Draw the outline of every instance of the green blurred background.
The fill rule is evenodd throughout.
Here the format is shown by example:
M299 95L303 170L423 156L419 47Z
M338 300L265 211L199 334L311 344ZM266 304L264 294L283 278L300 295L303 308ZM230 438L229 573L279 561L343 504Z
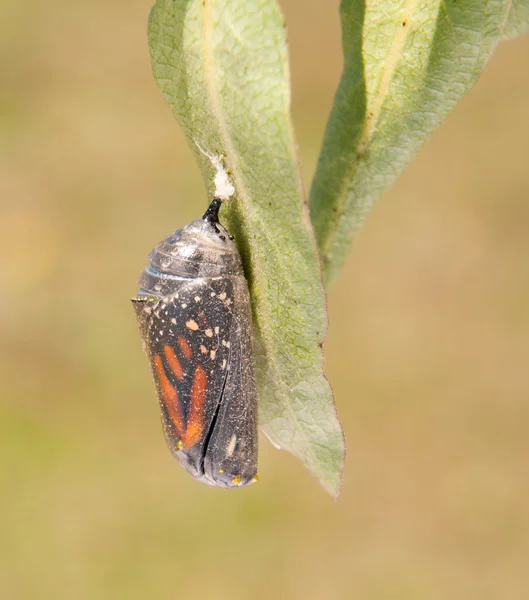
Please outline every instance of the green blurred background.
M261 440L259 485L227 492L197 484L175 463L165 447L153 387L129 301L150 249L172 230L200 214L207 202L198 169L151 75L146 37L149 0L75 2L64 0L0 2L2 97L0 101L0 354L0 599L284 598L289 599L526 599L529 595L529 68L529 37L500 45L480 80L371 215L329 297L330 327L326 348L326 366L347 436L348 452L342 495L334 502L293 457ZM338 0L285 0L293 71L293 112L307 186L311 178L341 67Z

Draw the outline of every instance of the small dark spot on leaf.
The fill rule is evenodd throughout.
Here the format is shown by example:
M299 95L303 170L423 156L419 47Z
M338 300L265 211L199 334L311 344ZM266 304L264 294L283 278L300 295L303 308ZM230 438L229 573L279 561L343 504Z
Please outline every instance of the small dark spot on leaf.
M404 28L407 24L407 22L405 19L402 23L402 25Z
M322 258L322 263L327 264L325 263L329 262L329 257L328 255L324 255Z

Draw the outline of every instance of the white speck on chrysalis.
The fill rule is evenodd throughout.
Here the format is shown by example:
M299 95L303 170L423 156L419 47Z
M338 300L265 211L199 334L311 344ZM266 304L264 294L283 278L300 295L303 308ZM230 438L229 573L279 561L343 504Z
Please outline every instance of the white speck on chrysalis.
M227 200L235 194L235 189L223 164L220 157L204 150L196 140L194 140L201 153L209 159L216 171L214 179L214 196L222 200Z
M230 440L226 449L226 453L227 457L231 457L233 455L236 445L237 439L236 434L233 434L230 439Z

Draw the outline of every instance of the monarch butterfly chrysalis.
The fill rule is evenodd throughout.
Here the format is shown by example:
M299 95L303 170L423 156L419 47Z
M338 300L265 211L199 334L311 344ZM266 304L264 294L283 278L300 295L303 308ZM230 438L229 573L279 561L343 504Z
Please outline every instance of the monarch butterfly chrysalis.
M132 300L145 350L149 359L157 390L163 427L167 445L175 457L194 478L207 484L225 487L241 487L257 480L257 399L252 338L252 325L249 293L238 249L229 233L219 222L218 215L222 200L215 198L202 218L188 224L159 243L149 255L150 262L139 278L140 291Z

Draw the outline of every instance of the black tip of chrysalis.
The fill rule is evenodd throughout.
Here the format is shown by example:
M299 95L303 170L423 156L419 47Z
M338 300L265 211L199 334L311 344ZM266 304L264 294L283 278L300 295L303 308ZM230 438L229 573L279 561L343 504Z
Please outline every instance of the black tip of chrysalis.
M218 215L222 201L218 198L214 198L210 205L204 214L202 219L213 224L219 223L219 217Z

